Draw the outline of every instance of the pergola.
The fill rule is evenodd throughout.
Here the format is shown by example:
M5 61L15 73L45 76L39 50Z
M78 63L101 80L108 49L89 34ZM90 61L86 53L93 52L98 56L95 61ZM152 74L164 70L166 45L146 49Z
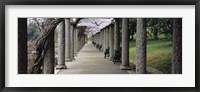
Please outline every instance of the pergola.
M120 23L118 18L64 18L64 21L61 22L57 28L58 30L58 60L57 62L56 69L67 69L67 64L66 66L65 61L70 62L68 61L72 61L75 59L74 57L81 49L88 40L87 36L92 36L92 41L96 43L97 44L102 45L102 49L99 51L105 52L105 51L109 46L109 60L112 60L114 51L120 49L120 41L121 43L122 59L121 57L122 62L120 68L121 69L125 70L130 69L129 64L129 37L128 22L128 18L122 18L122 31L121 35L120 32L119 27ZM136 73L146 73L146 52L147 38L146 31L145 18L137 18L136 47ZM178 46L178 48L173 50L173 56L172 65L174 61L176 63L182 63L179 61L181 61L180 57L176 57L175 55L179 55L182 54L181 50L182 47L180 38L176 38L181 36L181 31L182 31L181 27L176 25L180 20L181 19L174 19L173 40L173 46ZM54 62L54 49L54 38L52 37L48 45L52 45L52 47L49 47L46 52L48 52L44 57L45 63L43 63L48 65L44 67L44 73L53 73L54 65L50 65L51 62ZM23 24L19 24L19 42L21 38L22 39L28 39L23 35L27 33L22 33L25 29L26 26L22 25L27 23L27 19L24 20L22 19L18 22ZM24 63L26 62L24 58L19 58L20 63ZM19 47L22 47L27 48L27 46L20 42ZM26 53L27 50L23 49L23 51L19 49L20 53ZM178 69L182 69L182 67L175 65L171 67L181 67ZM179 73L179 70L175 71L173 72L175 73ZM120 40L120 34L122 38ZM76 24L75 26L73 25Z

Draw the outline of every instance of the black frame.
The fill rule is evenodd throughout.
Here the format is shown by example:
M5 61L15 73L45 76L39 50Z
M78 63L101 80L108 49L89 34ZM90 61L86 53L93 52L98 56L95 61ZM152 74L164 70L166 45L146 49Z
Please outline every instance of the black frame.
M200 42L198 42L200 38L200 25L200 0L108 0L59 0L11 0L1 0L0 3L0 38L0 54L1 52L0 59L0 92L18 92L25 91L23 92L30 91L49 91L54 92L75 91L80 91L91 92L95 91L100 92L104 91L108 92L113 91L121 92L124 91L128 92L135 91L148 91L153 92L157 91L168 92L175 92L173 91L180 92L199 92L200 90L200 83L199 85L200 79L200 68L199 57L198 57L200 50L199 51ZM8 5L195 5L195 40L196 38L195 45L196 50L195 53L195 68L196 66L195 73L195 87L186 87L188 88L180 87L162 87L158 88L154 87L155 88L145 87L138 87L140 88L132 87L128 87L130 88L124 87L120 87L110 88L106 87L102 88L103 87L93 88L84 87L78 88L72 88L68 87L64 88L56 87L57 88L43 87L35 87L37 88L29 87L28 88L22 87L19 88L15 87L5 87L5 37L5 6Z

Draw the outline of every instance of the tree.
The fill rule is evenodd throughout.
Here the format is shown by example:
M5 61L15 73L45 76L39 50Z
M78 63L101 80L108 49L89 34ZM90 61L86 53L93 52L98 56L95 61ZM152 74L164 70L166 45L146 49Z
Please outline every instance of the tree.
M54 38L54 31L58 24L62 21L64 20L61 18L47 18L46 20L45 18L43 22L38 22L37 20L38 24L39 31L40 29L42 33L42 34L39 35L37 39L35 44L36 46L36 53L37 53L35 62L34 63L34 67L33 65L32 72L30 73L34 74L38 74L42 73L42 66L45 66L43 67L44 69L44 73L52 73L54 72L53 68L54 69L54 40L52 43L52 41ZM53 54L53 58L52 56ZM48 58L50 59L47 59Z
M130 18L129 21L129 28L130 36L131 36L130 40L133 40L134 38L134 34L136 31L136 19L134 18Z
M173 54L172 59L172 73L175 74L181 74L182 72L182 18L174 18L173 21L173 47L172 56Z
M170 18L151 18L147 19L147 32L150 37L154 37L152 38L156 40L160 39L157 37L162 34L164 34L166 38L167 37L171 37L172 33L172 28L173 30L172 25L172 19Z
M136 40L136 73L141 74L147 73L146 72L146 52L147 38L146 23L146 19L144 18L138 18L137 21L137 25Z

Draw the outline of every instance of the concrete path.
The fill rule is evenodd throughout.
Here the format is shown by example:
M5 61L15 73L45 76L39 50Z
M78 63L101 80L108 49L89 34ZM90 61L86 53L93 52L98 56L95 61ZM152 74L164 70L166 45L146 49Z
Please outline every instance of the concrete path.
M120 64L113 64L113 62L103 58L103 52L98 51L92 44L91 42L88 42L82 49L72 62L66 62L67 67L68 69L59 70L59 72L57 69L57 74L127 74L129 73L125 70L120 70Z

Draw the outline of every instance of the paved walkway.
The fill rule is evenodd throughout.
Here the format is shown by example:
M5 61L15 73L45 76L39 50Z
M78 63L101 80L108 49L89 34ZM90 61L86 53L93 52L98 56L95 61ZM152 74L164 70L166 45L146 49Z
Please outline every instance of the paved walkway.
M120 64L113 64L113 62L103 58L103 52L98 51L92 44L91 42L88 42L82 49L72 62L66 62L67 68L69 69L64 69L56 72L59 74L127 74L129 73L125 70L120 70Z

